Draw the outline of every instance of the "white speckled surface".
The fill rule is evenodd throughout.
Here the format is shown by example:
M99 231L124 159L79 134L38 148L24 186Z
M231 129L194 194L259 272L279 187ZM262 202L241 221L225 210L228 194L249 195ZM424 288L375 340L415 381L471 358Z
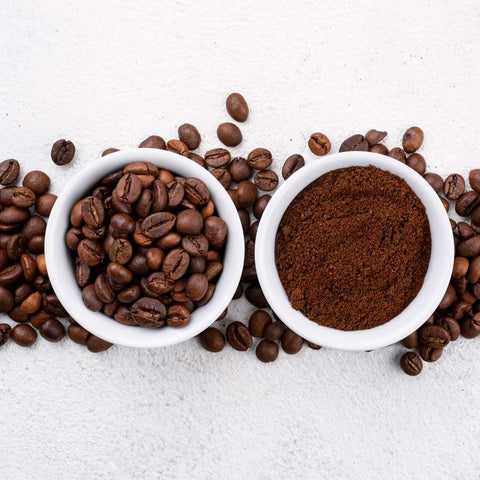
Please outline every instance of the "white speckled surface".
M405 128L416 123L427 132L424 153L430 168L443 174L453 170L463 173L479 163L477 144L480 137L480 99L478 92L480 41L480 4L474 0L358 1L187 2L183 1L3 1L0 19L0 157L20 159L25 169L45 168L52 177L56 191L69 176L109 146L131 147L153 132L172 139L178 125L186 121L196 124L205 138L200 151L217 145L215 131L217 124L228 119L222 103L231 90L241 91L250 102L251 118L243 127L244 147L234 150L241 154L256 146L266 146L273 151L277 168L290 153L307 153L305 138L316 129L328 134L336 150L343 137L375 127L389 130L389 146L395 146ZM0 379L2 406L0 416L0 478L20 480L29 478L204 479L290 479L294 478L365 479L470 479L479 477L480 342L460 340L448 348L439 364L427 365L421 377L408 378L396 368L401 346L370 353L305 350L293 358L283 354L274 365L262 365L251 352L243 354L227 349L219 355L206 354L194 341L164 350L134 350L118 347L97 356L68 341L54 346L41 339L33 349L22 349L12 343L2 349ZM75 141L78 155L70 167L55 167L49 159L51 143L62 136ZM246 319L250 308L239 302L231 311L231 319Z

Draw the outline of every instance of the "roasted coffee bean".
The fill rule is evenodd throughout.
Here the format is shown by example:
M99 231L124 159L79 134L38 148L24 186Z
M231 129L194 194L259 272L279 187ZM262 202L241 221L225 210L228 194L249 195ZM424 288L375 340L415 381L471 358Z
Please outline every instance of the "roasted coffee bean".
M189 269L191 273L204 273L206 268L206 261L204 257L196 256L195 256L191 258Z
M159 248L153 247L147 250L145 254L149 268L156 271L160 269L165 255L163 251Z
M366 132L365 139L370 147L374 146L380 142L387 136L387 132L385 131L379 131L374 129L370 129L367 133Z
M108 350L111 346L112 348L113 344L102 339L92 334L88 338L86 345L88 350L93 353L99 353Z
M288 354L295 354L299 352L303 346L304 341L302 337L301 337L292 330L287 328L285 332L281 338L281 345L283 350Z
M422 361L416 353L412 352L407 352L401 357L400 364L402 369L406 374L411 376L415 376L421 373L423 366Z
M258 192L256 186L252 182L248 181L241 181L238 185L237 191L238 195L238 200L240 207L245 208L249 208L253 206L258 196Z
M368 151L368 143L363 136L364 135L356 134L343 141L341 145L339 150L340 152L351 151Z
M441 176L435 173L425 173L424 178L432 187L437 193L443 192L444 186L444 182Z
M239 128L235 124L228 122L224 122L218 126L217 131L217 136L220 141L225 145L229 147L234 147L240 144L242 140L242 134Z
M474 236L475 233L472 227L468 223L464 222L458 222L457 225L458 234L461 240L465 240Z
M133 174L125 174L119 179L118 183L113 192L114 197L122 203L128 204L132 204L137 201L141 194L143 188L142 183L140 179L137 175Z
M459 198L464 192L465 188L465 182L462 176L458 174L450 174L445 181L443 191L446 198L450 200L455 200Z
M222 148L216 148L209 151L205 153L205 161L208 166L212 168L216 168L223 167L229 163L231 159L230 153L226 150Z
M81 288L83 288L89 284L90 282L92 271L90 267L84 263L78 258L75 264L75 277L77 285Z
M271 196L268 194L264 194L257 199L253 208L253 213L255 217L255 218L260 219L262 216L267 206L269 201L271 200Z
M39 328L40 335L48 341L55 343L61 341L64 337L66 333L65 328L62 323L58 320L54 318L50 318L43 322Z
M406 163L406 156L405 152L402 148L398 147L394 147L388 152L388 156L402 163Z
M190 124L186 123L178 127L178 134L179 138L190 150L194 150L198 148L201 141L201 137L196 127Z
M402 142L403 148L407 153L412 153L419 149L423 142L424 138L424 134L421 128L413 126L407 129L403 136Z
M19 308L21 312L25 313L29 315L34 313L38 311L42 305L42 294L38 291L29 295L21 304Z
M447 199L443 198L440 198L441 201L444 207L446 212L448 213L450 206L450 205Z
M39 236L45 235L46 229L46 221L41 217L37 215L31 215L27 220L24 225L22 229L22 233L25 238L29 240L34 237Z
M469 260L464 257L460 257L456 256L454 260L454 264L453 268L452 277L458 279L465 276L467 273L469 269ZM475 283L477 282L472 282Z
M167 326L175 328L181 327L185 325L189 322L190 318L190 312L185 306L177 304L178 305L173 305L168 308L167 315Z
M188 254L185 250L181 249L174 249L167 254L162 265L162 269L166 276L173 280L177 280L181 278L186 272L189 266L190 258Z
M115 298L115 294L109 283L105 275L101 274L96 277L94 284L96 296L104 303L109 303L113 302Z
M246 159L241 157L234 157L228 167L228 169L231 175L232 180L238 183L244 180L249 180L252 174L253 170Z
M246 298L250 303L258 308L268 308L269 304L265 298L261 289L259 285L250 285L245 289L245 294Z
M402 344L407 348L417 348L418 344L418 331L414 331L413 333L406 337L402 340Z
M90 284L85 287L82 291L82 299L84 303L87 308L93 311L100 311L103 307L103 302L99 298L96 293L95 284Z
M438 325L448 331L451 341L455 341L459 338L461 331L458 321L450 317L437 317L435 320L435 324Z
M98 228L104 223L105 219L105 212L104 208L103 203L99 198L92 196L83 199L81 210L82 218L86 224L94 228Z
M477 192L471 191L463 194L458 198L455 204L455 210L458 215L463 216L469 216L474 209L480 204L480 194Z
M476 338L480 333L480 318L477 312L473 317L469 315L463 318L460 323L461 331L462 336L468 339Z
M129 304L134 302L140 298L141 294L141 288L137 285L132 285L122 290L117 294L116 299L117 301L122 303Z
M139 148L153 148L165 150L166 148L166 144L163 138L157 135L153 135L148 137L139 144Z
M142 162L138 161L129 164L123 168L123 174L125 175L131 173L139 176L150 175L155 177L159 174L159 170L157 166L149 162Z
M206 169L207 165L203 157L196 153L190 152L188 156L189 156L189 158L202 167Z
M471 212L470 217L471 224L472 228L475 232L479 233L480 219L480 208L477 207Z
M6 250L9 260L14 261L19 259L21 254L25 251L27 246L27 242L23 235L19 233L12 235L7 243Z
M37 332L30 325L24 324L19 324L14 327L11 332L11 336L14 341L20 346L24 347L28 347L32 346L35 342L37 338Z
M472 189L478 192L480 192L480 169L472 169L469 174L469 182Z
M169 232L175 225L176 218L174 214L169 212L158 212L152 214L143 220L141 228L143 234L149 238L154 239L160 238Z
M5 323L0 323L0 347L4 346L8 341L10 337L12 329L11 328L9 324Z
M180 182L174 181L166 185L167 191L167 206L170 210L174 208L181 204L184 199L185 193L184 185Z
M21 223L25 221L29 218L30 214L29 210L24 208L20 208L15 206L10 206L0 211L0 222L6 224L17 224Z
M133 253L133 248L131 243L126 239L122 238L118 238L113 241L112 245L109 250L108 255L111 262L116 262L122 265L126 264L131 260ZM97 266L90 264L84 260L87 265L92 266Z
M15 304L13 296L11 292L6 288L2 286L0 286L0 312L5 313L10 311L14 308Z
M85 345L89 336L90 335L88 331L77 323L72 323L68 326L67 333L69 337L73 342L83 345Z
M207 290L206 294L199 301L195 302L196 306L200 307L208 303L211 299L215 291L216 286L212 283L210 283Z
M175 226L177 231L182 234L191 235L196 235L200 234L203 228L203 218L201 214L196 210L188 209L189 210L184 210L178 213Z
M257 172L254 178L254 182L257 187L261 190L266 191L272 191L276 189L278 185L278 176L274 171L270 170L266 170Z
M258 170L264 170L268 168L272 162L272 155L270 151L264 148L257 148L249 153L247 160L249 164L253 169Z
M214 177L218 180L225 189L227 189L231 183L232 179L231 175L229 171L223 168L217 168L211 171L211 172Z
M227 111L231 117L235 120L239 122L244 122L247 120L249 113L249 109L247 104L244 98L241 94L237 93L231 93L227 98L226 103L226 107Z
M379 154L384 155L388 155L388 149L385 145L381 144L378 144L371 146L369 149L370 152Z
M11 201L13 205L22 208L29 208L33 206L36 201L36 197L34 192L30 189L26 187L15 187L12 194Z
M20 280L23 276L23 270L21 266L17 264L13 264L0 271L0 286L7 286L12 284Z
M186 198L194 205L199 206L206 205L210 199L210 194L208 189L204 183L200 180L196 178L189 178L185 180L185 186L184 184Z
M252 337L247 327L241 322L236 321L229 324L226 331L226 335L227 339L230 344L235 350L242 351L246 351L252 346L253 342Z
M263 339L265 340L260 341L256 348L256 355L259 360L265 363L269 363L274 361L277 359L279 352L279 348L276 343L269 340Z
M28 296L34 292L34 288L28 283L24 283L16 287L14 291L13 290L14 296L13 296L15 304L21 304Z
M36 170L30 172L26 174L23 180L22 185L30 189L38 196L40 196L46 193L50 187L50 179L46 173Z
M64 308L55 294L47 294L43 299L43 309L49 314L53 317L65 318L69 315Z
M188 147L185 143L180 140L174 139L167 141L167 150L178 154L183 156L187 156L188 158L189 151Z
M175 285L174 280L167 276L162 272L154 272L148 276L147 281L148 289L152 292L157 295L161 295L169 293L173 290Z
M30 318L30 314L21 311L19 307L15 307L10 311L8 312L8 316L13 320L18 323L25 323L29 322Z
M328 154L331 148L331 143L327 136L322 133L317 132L312 134L309 138L308 145L312 153L318 156L322 156Z
M33 327L38 328L48 319L52 316L42 309L35 313L30 316L30 321Z
M282 175L285 180L289 178L293 174L305 165L305 162L303 156L298 154L294 154L289 156L285 162L282 168Z
M83 263L84 263L90 267L95 267L99 265L103 262L104 257L104 253L103 249L101 245L98 241L89 239L83 239L79 244L77 250L79 256Z
M463 262L461 266L463 271L466 265L468 268L468 273L467 277L469 282L473 285L477 283L480 279L480 257L476 257L470 262ZM454 264L454 272L455 270L455 264L458 263L456 259L460 257L456 257ZM459 266L457 266L457 276L458 272Z
M422 176L425 173L426 167L426 162L424 158L421 154L415 153L411 154L406 160L406 164Z
M480 236L475 236L463 241L458 245L457 250L457 255L465 257L470 258L474 257L480 254Z
M225 339L222 333L216 328L210 327L203 331L199 336L200 342L203 347L208 351L213 353L217 353L223 350L225 343Z
M83 221L82 216L82 207L83 199L79 201L73 206L73 207L70 214L70 223L75 227L81 227Z
M258 278L255 267L249 267L243 269L242 275L241 279L242 283L251 284L258 284Z
M200 273L192 274L188 279L185 290L187 296L193 301L197 301L201 300L207 292L209 283L209 281L205 275Z
M141 326L155 328L159 328L165 325L167 312L165 305L160 301L156 299L147 297L142 297L133 304L131 308L131 314L136 323Z
M216 279L221 273L223 269L223 264L217 261L209 261L206 265L204 272L198 272L200 273L204 273L204 274L209 282L210 282ZM205 260L201 257L195 257L191 260L200 259Z
M463 318L464 316L470 312L472 308L472 304L470 302L463 300L457 300L452 304L451 309L451 315L454 319L459 320Z
M182 239L181 235L175 232L170 232L156 242L157 246L163 249L169 249L177 246L181 243Z
M440 326L436 325L428 325L421 328L419 332L419 339L421 343L435 349L439 348L443 348L449 344L450 340L450 335L448 331Z
M249 330L253 337L259 338L263 338L264 334L265 328L272 324L272 320L270 316L266 311L262 310L255 310L250 317L248 326Z
M75 154L75 145L70 141L64 139L60 139L55 142L52 147L51 154L52 161L57 165L62 166L67 164L71 162Z
M0 184L5 186L10 185L15 183L19 175L20 170L20 166L17 160L11 159L1 161L0 166Z
M204 234L210 245L213 249L218 249L223 247L226 239L227 231L227 227L225 221L219 217L215 216L211 216L204 220Z

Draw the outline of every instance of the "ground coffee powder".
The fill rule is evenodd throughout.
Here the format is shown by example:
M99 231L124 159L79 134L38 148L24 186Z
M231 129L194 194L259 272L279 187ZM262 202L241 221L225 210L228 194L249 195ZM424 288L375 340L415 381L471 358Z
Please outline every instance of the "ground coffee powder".
M325 174L305 188L293 201L282 218L276 240L276 263L280 278L293 308L299 310L310 319L322 325L343 330L358 330L371 328L383 324L401 312L413 299L421 288L429 264L431 242L428 222L424 206L403 179L383 170L371 166L339 169Z

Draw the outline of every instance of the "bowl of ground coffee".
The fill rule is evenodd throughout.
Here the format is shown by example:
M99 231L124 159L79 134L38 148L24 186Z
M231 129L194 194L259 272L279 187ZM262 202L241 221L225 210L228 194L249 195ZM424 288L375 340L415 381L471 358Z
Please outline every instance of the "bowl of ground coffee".
M367 350L384 347L400 340L419 327L433 312L445 293L452 271L454 252L451 225L440 198L422 177L406 165L383 155L367 152L345 152L310 164L297 172L282 185L267 206L257 233L255 255L259 281L266 298L274 311L291 329L306 339L322 346L352 350Z

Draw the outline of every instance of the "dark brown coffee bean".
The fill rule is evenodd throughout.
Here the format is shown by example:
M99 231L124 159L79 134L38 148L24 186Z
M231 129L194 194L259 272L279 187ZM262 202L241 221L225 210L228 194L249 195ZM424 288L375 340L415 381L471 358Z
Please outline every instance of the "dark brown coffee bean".
M190 312L186 307L182 305L177 304L169 307L167 313L167 324L169 327L176 328L182 327L188 323L190 319Z
M255 268L254 266L252 267L244 268L243 270L241 279L242 283L251 284L259 284L257 273Z
M60 139L55 142L52 147L51 153L51 157L53 161L56 165L62 166L67 164L71 162L75 154L75 147L73 143L64 139Z
M119 202L127 204L132 204L137 201L141 194L143 188L142 183L140 179L137 175L133 174L126 174L121 177L118 183L113 192L114 196Z
M41 217L37 215L32 215L25 223L22 230L22 233L25 238L29 240L36 236L41 236L45 235L46 229L46 224L45 220Z
M18 323L26 323L30 321L30 317L31 317L28 313L22 312L19 307L14 308L8 312L8 316L13 320Z
M113 302L115 298L115 294L106 278L102 273L96 277L94 284L96 296L104 303L109 303Z
M84 263L78 258L75 263L75 277L77 285L81 288L83 288L89 284L90 282L92 271L90 267Z
M231 183L232 179L231 175L229 171L223 168L217 168L213 170L212 169L211 173L221 184L225 189L227 189Z
M196 210L188 209L189 210L184 210L178 213L175 226L177 231L182 234L191 235L197 235L201 233L204 224L202 215Z
M434 362L439 360L443 352L443 349L434 349L426 345L420 345L419 350L420 355L423 360L429 362Z
M364 135L356 134L344 140L339 149L340 152L351 151L368 151L368 143L363 136Z
M30 189L26 187L15 187L12 194L11 201L13 205L22 208L28 208L32 207L35 203L36 199L35 193Z
M419 339L421 343L431 347L435 349L439 348L443 348L449 344L450 340L450 336L448 331L440 326L436 325L428 325L421 328L419 332Z
M180 140L174 139L167 141L167 150L178 154L184 156L188 157L189 151L188 147L185 143Z
M327 136L322 133L316 132L311 135L308 141L308 145L312 153L318 156L322 156L328 154L331 148L331 143Z
M0 211L0 222L6 224L17 224L21 223L25 221L29 218L30 214L29 210L24 208L20 208L15 206L10 206Z
M480 169L472 169L469 174L469 182L472 189L478 192L480 192Z
M465 188L465 182L462 176L458 174L450 174L445 181L443 191L446 198L450 200L455 200L459 198L464 192Z
M34 288L28 283L24 283L15 288L14 292L13 290L14 296L14 300L16 304L21 304L28 296L34 292Z
M187 282L185 291L187 296L193 301L199 301L207 293L209 282L206 276L200 273L197 273L190 276Z
M190 152L189 154L189 158L202 167L205 168L207 167L206 163L203 157L199 155L196 153Z
M240 144L242 140L242 134L239 128L235 124L228 122L224 122L218 126L217 131L217 136L220 141L225 145L229 147L234 147Z
M244 180L249 180L252 174L253 170L246 159L241 157L234 157L228 167L232 180L238 183Z
M477 283L480 279L480 257L476 257L470 262L463 262L462 266L464 270L465 265L468 265L468 273L467 277L469 282L473 285ZM455 269L455 262L454 264L454 271ZM458 256L454 259L457 260Z
M409 155L407 159L406 160L406 164L422 176L425 173L426 167L426 162L424 158L421 154L415 153L410 155Z
M42 295L39 291L32 293L21 303L19 308L21 312L25 313L29 315L34 313L38 311L42 305Z
M398 147L394 147L388 152L388 156L402 163L406 163L406 156L405 152L402 148Z
M295 354L299 352L303 346L304 341L302 337L301 337L292 330L287 328L281 339L281 345L283 350L288 354Z
M213 353L217 353L223 350L225 343L225 339L222 333L216 328L210 327L203 331L199 336L200 342L203 347L208 351Z
M272 324L272 320L270 316L266 311L262 310L257 310L252 313L249 320L249 324L248 328L253 337L259 338L263 338L264 334L265 328Z
M474 257L480 254L480 236L475 236L463 241L458 245L457 250L457 254L460 256L470 258Z
M82 291L82 299L85 305L89 310L96 311L100 311L103 307L103 303L97 296L94 284L90 284L85 287Z
M402 369L407 375L411 376L415 376L421 373L423 366L422 360L420 358L416 353L412 352L407 352L402 356L400 360L400 364Z
M159 136L155 135L153 135L148 137L139 144L139 148L153 148L165 150L166 148L166 144L163 138Z
M20 346L24 347L28 347L32 346L35 342L37 338L37 333L30 325L24 324L19 324L14 327L11 332L11 336L14 341Z
M89 336L90 335L88 331L77 323L72 323L68 326L67 333L69 337L73 342L83 345L85 345Z
M242 351L246 351L252 346L253 342L252 337L247 327L241 322L236 321L229 324L226 331L226 335L227 339L230 344L235 350Z
M461 333L460 325L459 325L458 321L453 318L449 317L439 317L435 319L435 323L443 328L449 332L451 342L458 339Z
M0 323L0 347L4 346L8 341L10 337L11 333L11 328L9 324L5 323Z
M298 154L295 154L288 157L284 164L282 168L282 175L285 180L305 165L305 162L303 156Z
M212 168L218 168L226 166L230 162L231 158L230 153L226 150L222 148L218 148L207 151L205 154L205 161L208 166Z
M387 132L385 131L379 131L374 129L370 129L367 133L366 132L365 139L370 147L374 146L374 145L378 144L387 136Z
M9 312L13 309L15 305L13 296L11 292L6 288L2 286L0 286L0 312L5 313Z
M165 325L167 312L165 305L160 301L156 299L147 297L142 297L133 304L131 308L131 315L137 324L144 327L159 328Z
M465 240L474 236L475 233L472 227L468 223L464 222L458 222L457 225L458 234L461 240Z
M33 327L38 328L48 319L52 316L42 309L30 316L30 320Z
M170 292L174 289L174 280L168 277L162 272L154 272L148 276L147 280L148 290L157 295L161 295L166 294Z
M421 128L417 127L411 127L404 133L402 142L403 148L407 153L412 153L419 149L423 142L424 138L424 134Z
M41 275L37 275L33 283L34 288L42 293L46 293L52 289L51 284L49 280Z
M204 257L196 256L195 256L191 258L189 269L191 273L204 273L206 268L206 261Z
M181 204L184 199L185 195L185 191L183 183L178 181L174 181L166 185L167 191L167 206L170 210L174 208Z
M458 215L463 216L469 216L472 212L480 203L480 194L477 192L471 191L463 194L458 198L455 204L455 210Z
M211 299L212 298L215 291L215 284L211 283L208 286L207 292L203 298L196 302L195 301L196 306L200 307L207 304Z
M254 182L257 187L261 190L266 191L272 191L276 189L278 185L279 180L277 175L274 171L270 170L265 170L257 172L254 178Z
M247 160L249 164L253 169L258 170L264 170L268 168L272 162L272 155L270 151L264 148L257 148L249 153Z
M269 340L263 339L265 340L260 341L256 348L256 355L259 360L265 363L269 363L274 361L277 359L279 352L279 348L276 343Z
M133 303L134 302L140 298L141 294L141 288L137 285L133 285L131 286L126 288L122 290L117 294L116 298L119 302L127 304Z
M222 263L214 261L209 261L206 265L204 272L203 272L209 282L211 282L217 278L221 273L223 271L223 267ZM192 261L196 258L202 258L200 257L195 257Z
M25 251L28 243L22 234L16 234L12 235L7 243L6 249L7 255L10 261L15 261L19 259L21 254Z
M204 234L209 243L214 249L218 249L223 247L226 239L227 233L227 227L225 221L219 217L215 216L211 216L204 220Z
M432 187L435 191L437 193L443 192L444 184L444 182L441 176L435 173L425 173L424 178Z
M22 183L23 186L29 188L38 196L45 194L48 190L50 186L50 178L43 172L36 170L28 173L25 176Z
M162 249L170 249L177 246L181 243L182 239L181 235L175 232L170 232L156 242L157 246Z
M0 184L5 186L15 183L19 175L20 170L20 166L18 161L13 159L9 159L1 162L0 165Z
M459 320L461 319L470 312L472 308L472 304L469 302L461 299L454 302L451 307L451 315L454 319Z
M476 338L480 333L480 319L477 312L473 317L469 315L464 317L460 322L461 332L462 336L468 339Z
M258 308L268 308L269 304L265 298L261 289L259 285L249 285L245 291L245 297L250 303Z
M180 140L187 145L190 150L194 150L198 148L201 141L201 137L196 127L190 124L186 123L178 127L178 135Z
M79 256L83 263L90 267L95 267L99 265L103 262L104 258L104 251L101 245L98 241L89 239L83 239L79 244L77 250Z
M93 353L99 353L107 350L113 346L113 344L102 339L92 334L88 338L86 345L88 350Z
M208 189L204 183L200 180L196 178L189 178L185 180L185 186L184 184L186 198L194 205L200 206L205 205L209 202L210 198L210 194Z
M120 151L119 149L115 148L107 148L102 152L101 157L102 157L106 156L112 153L114 153Z
M231 93L227 98L226 103L226 107L227 111L231 117L235 120L239 122L244 122L247 120L249 113L249 109L247 104L244 98L241 94L237 93Z
M122 265L126 264L131 260L133 253L133 248L131 243L126 239L122 238L118 238L113 241L112 245L109 250L108 255L111 262L116 262ZM90 265L84 260L85 263L90 266L96 266L94 265Z
M62 323L58 320L54 318L50 318L43 322L39 329L40 335L48 341L53 342L58 342L63 339L66 333L65 328Z
M69 315L64 308L55 294L47 294L43 299L43 309L49 314L53 317L65 318Z
M130 310L128 307L121 305L116 311L113 318L119 323L124 324L122 325L136 326L137 324L133 318L131 314Z
M134 174L140 176L146 176L151 175L149 176L157 177L159 170L157 166L149 162L142 162L138 161L129 164L123 168L123 175L130 174Z
M249 208L253 206L258 196L258 192L256 186L252 182L248 181L243 181L238 184L237 192L238 194L238 200L240 207Z
M379 154L384 155L388 155L388 149L385 145L381 144L378 144L371 146L369 149L370 152Z
M190 258L188 254L185 250L181 249L174 249L168 253L163 262L162 269L166 276L173 280L177 280L181 278L186 272L188 268L190 262Z
M271 200L271 196L268 194L264 194L257 199L253 208L253 213L255 217L255 218L260 219L262 216L267 206L269 201Z
M454 260L454 264L452 273L452 277L458 279L465 276L467 274L469 267L469 260L466 258L457 256ZM472 282L475 283L477 282Z
M153 247L148 249L145 255L147 260L148 265L150 269L157 271L160 269L165 256L165 254L161 249L156 247Z
M12 284L20 280L23 276L23 270L20 265L14 264L16 265L11 265L0 271L0 286L7 286Z
M104 208L103 203L99 198L92 196L85 198L82 204L81 210L83 219L86 224L94 228L98 228L104 223L105 219L105 212Z
M418 344L418 331L414 331L413 333L406 337L402 340L402 344L407 348L414 349L412 348L417 348Z
M141 228L143 234L149 238L154 239L160 238L168 233L175 226L176 218L174 214L169 212L158 212L152 214L143 220Z

